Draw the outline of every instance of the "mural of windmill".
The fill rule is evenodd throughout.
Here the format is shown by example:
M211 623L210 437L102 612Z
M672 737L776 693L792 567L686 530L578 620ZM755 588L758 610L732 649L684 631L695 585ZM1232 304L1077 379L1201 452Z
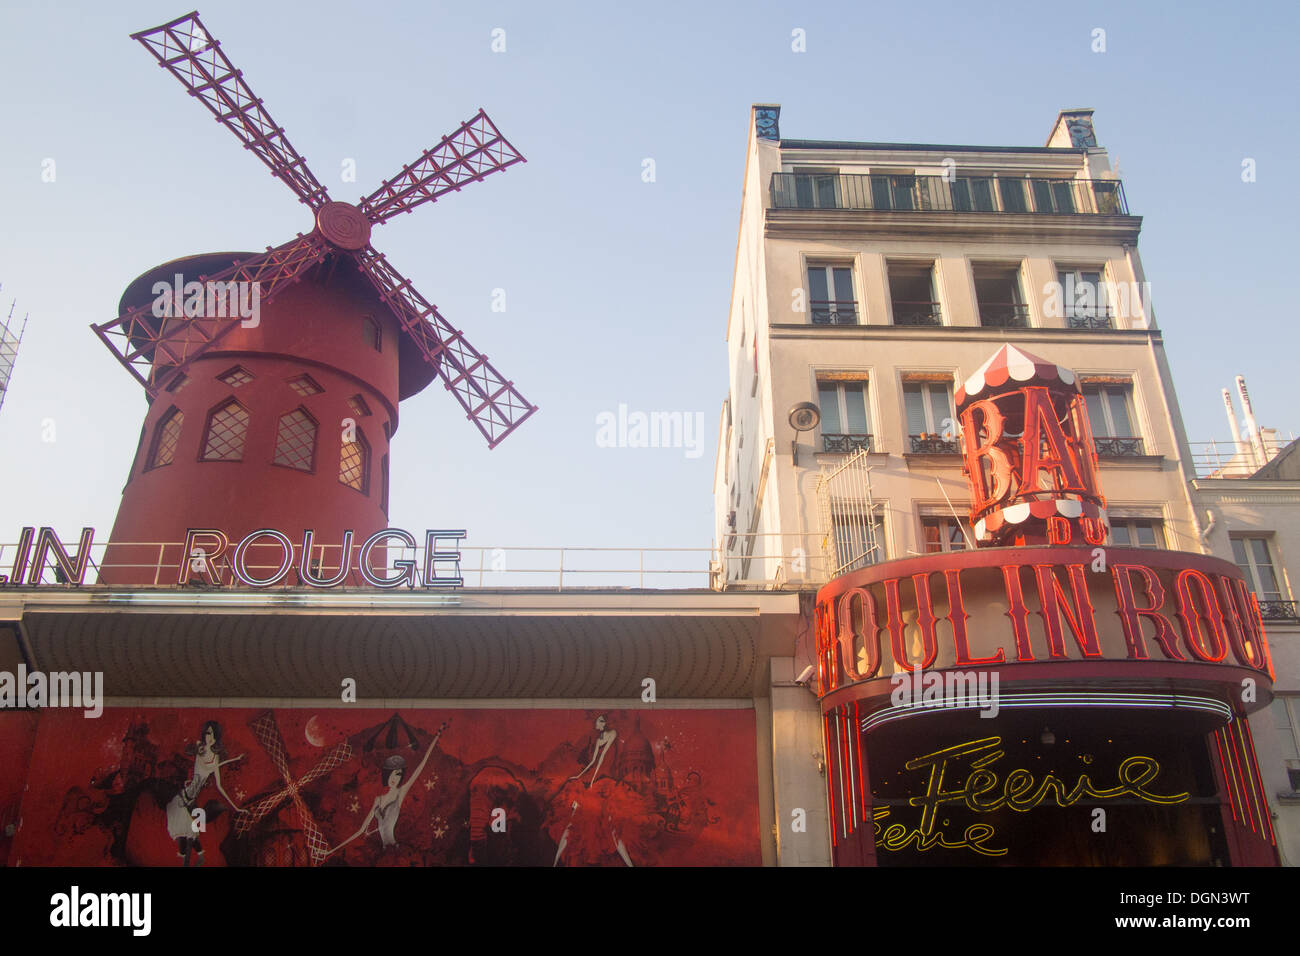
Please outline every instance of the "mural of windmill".
M397 428L397 405L439 377L491 448L538 410L370 243L373 228L525 160L481 110L357 203L334 201L199 18L195 12L132 37L312 211L312 230L261 253L211 253L167 262L134 280L122 298L117 319L91 327L145 391L150 405L111 539L112 543L181 541L191 527L221 527L234 537L267 525L337 543L349 528L361 539L387 526L388 444ZM104 583L152 583L159 554L110 546ZM338 567L338 551L324 563Z
M28 316L25 312L19 325L15 317L16 299L11 304L6 320L0 321L0 410L2 410L9 387L18 352L26 326ZM17 332L13 331L17 325ZM4 286L0 285L0 291Z

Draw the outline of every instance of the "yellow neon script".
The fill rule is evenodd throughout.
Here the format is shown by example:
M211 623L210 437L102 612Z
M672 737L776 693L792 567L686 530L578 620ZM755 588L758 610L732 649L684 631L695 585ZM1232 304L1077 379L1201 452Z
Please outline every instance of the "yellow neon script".
M889 817L889 808L876 809L872 814L877 847L899 852L913 843L920 852L932 849L969 849L984 856L1003 856L1009 851L984 845L996 834L992 825L981 823L971 824L959 840L950 841L936 827L939 807L958 802L973 812L988 813L1005 807L1017 812L1028 812L1050 797L1058 807L1071 807L1082 800L1097 801L1131 796L1152 804L1171 805L1189 800L1190 793L1162 795L1146 789L1160 773L1160 764L1153 757L1134 755L1121 762L1117 770L1118 786L1099 790L1086 773L1081 774L1072 789L1050 772L1037 783L1029 770L1014 769L1002 780L988 767L1005 756L1000 737L989 737L963 743L910 760L905 766L907 770L930 769L925 794L909 798L909 805L922 807L920 827L911 831L899 822L882 829L881 821ZM967 760L970 769L962 786L944 790L944 779L953 761Z

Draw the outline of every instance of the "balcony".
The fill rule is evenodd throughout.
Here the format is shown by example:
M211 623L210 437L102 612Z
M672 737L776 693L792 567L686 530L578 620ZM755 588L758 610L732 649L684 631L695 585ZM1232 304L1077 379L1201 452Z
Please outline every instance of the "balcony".
M872 451L872 442L873 436L869 434L846 434L822 433L823 452L846 454L859 450Z
M1067 327L1071 329L1108 330L1113 328L1113 311L1109 308L1096 308L1085 310L1080 309L1069 311L1066 315Z
M858 314L856 302L851 300L847 301L811 300L811 324L820 325L858 325Z
M940 303L924 301L893 301L894 325L899 326L942 326Z
M1029 324L1029 313L1027 304L1012 302L981 302L978 306L981 324L985 327L1008 328L1027 328Z
M1099 458L1122 458L1143 457L1145 453L1143 441L1140 437L1108 437L1094 436L1094 442Z
M946 454L953 455L960 454L960 447L957 439L946 439L939 435L933 434L922 434L918 435L909 435L910 449L913 454Z
M1063 215L1129 215L1121 181L1115 180L1048 179L1012 176L961 177L950 180L942 176L774 173L771 185L771 206L777 209L817 209L927 211L970 213L1033 213Z
M1262 620L1268 621L1288 621L1300 623L1300 612L1295 601L1275 600L1258 600Z

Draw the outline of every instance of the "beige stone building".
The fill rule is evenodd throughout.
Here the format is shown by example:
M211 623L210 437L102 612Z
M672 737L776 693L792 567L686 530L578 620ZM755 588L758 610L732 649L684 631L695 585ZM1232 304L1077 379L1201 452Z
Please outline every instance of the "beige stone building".
M1114 544L1233 557L1256 533L1266 535L1283 582L1282 549L1300 554L1299 476L1198 480L1137 248L1143 219L1131 211L1087 110L1062 110L1042 146L988 147L790 139L780 136L780 106L756 104L751 113L727 339L730 368L728 395L723 403L714 485L719 555L714 571L717 586L818 587L840 574L875 562L970 547L969 507L953 405L954 392L1005 344L1074 370L1085 392ZM1300 697L1290 697L1252 719L1274 809L1287 804L1299 774ZM773 693L773 729L778 737L811 732L817 704L811 693L789 692L780 708ZM1270 619L1280 692L1299 693L1300 662L1290 646L1297 623ZM797 777L776 770L776 819L812 799ZM1276 830L1283 861L1296 858L1300 822ZM811 660L800 650L789 664L772 662L786 682ZM1290 601L1289 587L1267 596L1247 573L1261 600ZM792 751L817 745L810 737L786 742Z

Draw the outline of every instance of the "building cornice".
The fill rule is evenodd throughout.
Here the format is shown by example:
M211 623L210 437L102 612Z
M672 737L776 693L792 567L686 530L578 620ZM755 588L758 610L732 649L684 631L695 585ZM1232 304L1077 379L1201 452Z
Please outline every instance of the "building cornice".
M767 209L765 213L764 237L815 240L887 237L891 239L916 237L947 241L965 239L983 241L1092 242L1109 245L1135 244L1138 240L1142 219L1138 216L1101 215L1071 215L959 212L928 210Z

